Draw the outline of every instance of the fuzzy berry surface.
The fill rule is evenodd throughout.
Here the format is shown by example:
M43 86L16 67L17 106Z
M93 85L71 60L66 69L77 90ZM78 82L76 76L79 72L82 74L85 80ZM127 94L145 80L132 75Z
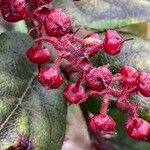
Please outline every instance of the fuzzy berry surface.
M45 18L45 22L44 22L46 34L49 36L56 37L60 37L70 32L71 30L72 22L69 16L64 13L61 9L56 8L54 9L53 9L51 13Z
M150 73L148 72L142 72L139 77L138 82L138 89L141 94L146 97L150 97Z
M135 117L133 118L128 119L128 122L127 120L125 128L126 130L128 135L132 138L139 140L150 141L150 123L140 118Z
M25 19L27 11L26 7L25 0L1 0L0 3L1 13L4 19L5 20L9 22L17 22L21 20Z
M94 132L98 134L102 134L114 132L116 127L116 123L115 122L112 118L112 117L108 115L98 114L94 116L90 119L89 124L89 128Z
M107 87L105 86L109 86L107 85L111 82L112 74L109 69L105 66L97 68L95 68L91 69L90 71L86 76L86 81L90 89L91 89L95 91L101 91Z
M44 47L38 46L34 46L36 47L31 47L31 48L27 50L26 54L29 60L33 63L40 65L49 61L51 57L51 55L49 49L48 49Z
M83 86L79 85L78 87L75 83L69 83L66 87L63 93L64 96L67 101L71 104L77 104L83 102L85 99L86 101L86 94Z
M50 88L51 89L55 89L61 86L63 82L63 78L62 77L58 71L58 70L48 67L44 67L46 68L41 69L39 73L38 74L38 80L42 85L48 89Z
M125 65L127 66L123 66L120 70L120 74L125 77L124 84L127 86L132 86L130 87L134 86L137 86L137 80L139 76L139 72L134 68L131 66Z
M104 50L107 54L112 55L114 55L119 54L122 46L123 40L121 36L119 35L117 31L111 30L107 30L109 31L106 31L105 35L105 39L103 44L104 48Z

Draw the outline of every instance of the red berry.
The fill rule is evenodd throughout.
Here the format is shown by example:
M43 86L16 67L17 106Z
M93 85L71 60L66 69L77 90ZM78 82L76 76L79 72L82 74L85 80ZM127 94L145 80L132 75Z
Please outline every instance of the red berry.
M111 81L112 77L112 74L106 66L102 66L104 67L94 68L90 70L90 71L86 76L86 81L90 89L94 90L95 91L101 91L107 87L105 86L108 86Z
M127 120L125 128L126 130L128 135L132 138L139 140L143 140L147 141L150 140L150 123L142 119L136 117L128 119L128 122Z
M125 77L125 79L124 84L128 86L136 86L137 84L137 80L139 76L139 72L134 68L130 66L126 65L127 66L123 66L120 70L120 74Z
M44 21L45 17L47 16L51 13L51 9L50 9L47 7L41 7L35 11L34 12L35 17L39 18Z
M115 128L116 128L116 124L114 120L113 120L111 116L107 115L105 115L99 114L94 116L90 119L89 123L89 127L94 133L103 134L107 133L114 132Z
M146 97L150 97L150 73L148 72L142 72L139 77L138 82L138 89L141 94Z
M41 6L46 4L50 4L48 3L52 2L52 0L25 0L27 4L30 11L33 11L37 9Z
M89 34L84 37L84 39L86 39L90 38L100 40L100 35L96 33L91 33L93 34Z
M71 104L77 104L83 102L86 98L86 94L83 86L80 85L78 88L75 83L69 83L66 87L63 93L64 96L67 101Z
M26 7L25 0L1 0L0 4L1 12L2 15L5 20L9 22L15 22L25 19L27 11Z
M60 37L70 32L71 30L72 21L71 21L70 17L63 12L62 11L61 9L54 9L45 19L44 25L45 25L46 34L50 36L56 37Z
M99 34L95 33L91 34L89 34L84 37L83 46L82 44L81 50L86 56L91 57L97 53L101 50L102 46L103 45L101 39L100 41L100 37Z
M29 49L28 50L26 54L29 60L34 63L39 64L39 65L45 63L49 61L51 57L50 52L47 48L39 46L34 46L36 47L32 47Z
M105 35L105 39L103 44L104 48L104 50L107 54L111 55L115 55L119 53L121 49L123 41L122 37L117 33L118 32L113 30L109 30L107 31L106 31Z
M51 0L41 0L41 3L46 4L48 4L53 1Z
M38 74L38 80L43 86L51 89L55 89L61 86L63 82L63 78L62 77L59 73L58 70L52 68L46 67L41 70L40 71Z

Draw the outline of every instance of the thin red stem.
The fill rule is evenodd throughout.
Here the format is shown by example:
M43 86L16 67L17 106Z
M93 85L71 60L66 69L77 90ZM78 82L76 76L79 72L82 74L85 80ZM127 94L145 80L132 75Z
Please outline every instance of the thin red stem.
M106 94L105 94L103 98L103 100L101 108L100 113L104 115L107 115L108 106L109 106L110 95Z

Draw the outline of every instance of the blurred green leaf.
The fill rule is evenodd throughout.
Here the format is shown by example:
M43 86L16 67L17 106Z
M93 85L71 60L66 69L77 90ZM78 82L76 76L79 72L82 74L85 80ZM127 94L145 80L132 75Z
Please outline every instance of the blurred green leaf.
M7 150L11 146L16 146L20 141L20 145L25 147L20 149L55 150L60 149L62 144L65 131L66 109L66 105L61 94L63 87L57 90L47 90L38 83L36 77L37 71L37 67L28 61L25 55L26 50L33 44L32 39L27 35L22 33L12 32L8 32L0 34L0 150Z
M111 28L119 28L127 25L134 24L142 22L145 22L150 20L150 2L149 2L145 0L140 1L134 0L129 0L131 1L125 0L82 0L78 1L68 0L58 0L53 2L54 6L63 8L65 12L69 14L74 20L75 25L81 27L81 26L93 29L100 31Z

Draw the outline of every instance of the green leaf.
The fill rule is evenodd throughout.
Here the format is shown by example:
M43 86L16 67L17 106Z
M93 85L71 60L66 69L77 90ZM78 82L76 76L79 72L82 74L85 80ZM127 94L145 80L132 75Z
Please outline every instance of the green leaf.
M66 13L67 13L73 18L75 25L82 27L82 26L100 31L111 28L118 28L132 24L149 21L150 19L150 2L149 2L145 0L140 1L134 0L106 0L82 0L78 1L70 0L58 0L53 2L54 6L63 8Z
M22 33L12 32L12 33L9 32L0 34L0 150L7 150L11 146L16 146L20 142L23 146L23 144L27 147L24 149L49 150L56 150L60 149L63 139L65 131L66 108L66 104L61 94L62 92L63 86L57 90L47 90L38 83L36 77L37 71L37 67L30 63L27 59L25 55L26 49L30 47L33 43L31 38L27 35Z

